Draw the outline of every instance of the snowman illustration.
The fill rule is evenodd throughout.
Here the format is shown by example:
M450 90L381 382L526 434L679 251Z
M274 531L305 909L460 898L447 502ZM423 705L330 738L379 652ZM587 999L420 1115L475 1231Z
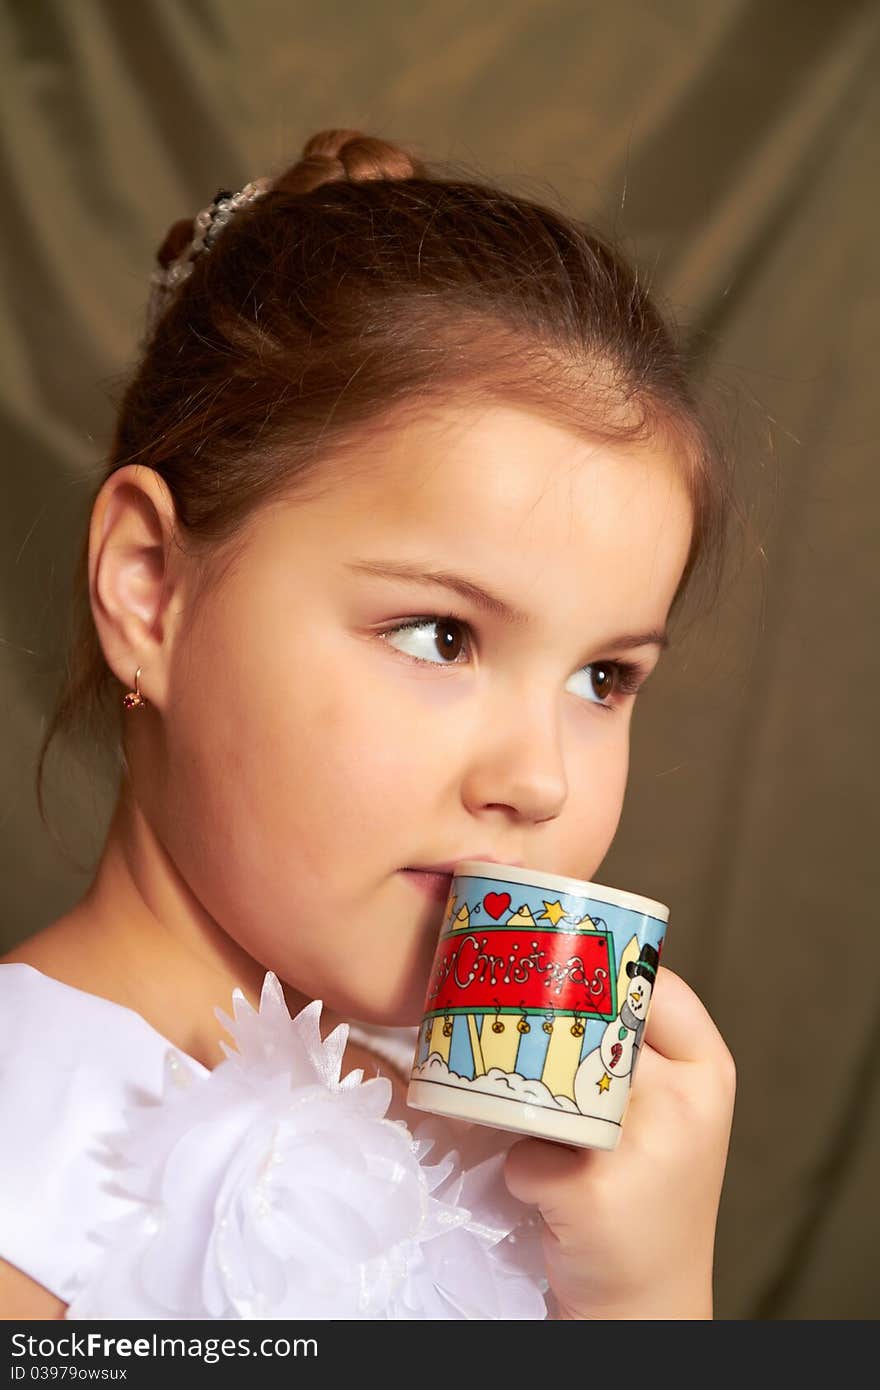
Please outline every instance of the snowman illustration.
M574 1099L581 1113L621 1121L629 1095L631 1078L634 1071L645 1025L645 1021L659 962L659 953L652 945L643 944L638 961L628 961L626 968L629 984L617 1018L608 1024L597 1048L586 1056L580 1064L574 1078Z

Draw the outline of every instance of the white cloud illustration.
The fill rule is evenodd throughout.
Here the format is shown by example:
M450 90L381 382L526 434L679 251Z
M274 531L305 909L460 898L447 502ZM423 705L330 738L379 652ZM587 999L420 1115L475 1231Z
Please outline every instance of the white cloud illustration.
M453 1072L438 1052L430 1054L424 1062L412 1070L412 1079L422 1079L438 1082L446 1082L478 1092L515 1098L538 1105L579 1114L578 1108L572 1099L564 1095L555 1096L541 1080L526 1078L517 1073L508 1073L498 1067L491 1067L488 1072L472 1079Z

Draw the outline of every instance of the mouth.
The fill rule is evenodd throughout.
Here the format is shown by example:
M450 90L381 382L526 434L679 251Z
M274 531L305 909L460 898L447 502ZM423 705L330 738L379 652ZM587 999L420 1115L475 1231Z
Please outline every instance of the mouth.
M453 860L440 862L428 867L409 867L399 870L414 886L435 901L445 903L448 897L452 878L457 865L467 861L484 862L491 864L501 862L496 855L485 853L472 853ZM523 860L511 858L503 862L512 866L523 867Z
M411 883L414 887L434 901L445 902L448 896L452 877L452 873L412 869L404 869L400 871Z

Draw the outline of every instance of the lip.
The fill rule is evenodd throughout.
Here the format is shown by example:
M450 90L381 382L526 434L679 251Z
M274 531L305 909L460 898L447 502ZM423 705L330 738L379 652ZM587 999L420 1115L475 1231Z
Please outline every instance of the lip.
M405 873L413 885L434 901L444 903L448 898L452 875L448 873L434 872L411 869L407 869L399 871Z
M523 861L514 859L504 860L495 855L480 853L460 856L455 860L429 865L408 867L399 871L408 875L412 883L425 893L432 900L443 903L447 901L452 877L458 864L470 860L523 866Z
M507 858L503 859L498 856L486 853L461 854L457 859L429 865L409 866L402 871L411 872L452 875L458 863L466 861L478 861L496 863L501 863L515 867L524 867L524 861L516 858Z

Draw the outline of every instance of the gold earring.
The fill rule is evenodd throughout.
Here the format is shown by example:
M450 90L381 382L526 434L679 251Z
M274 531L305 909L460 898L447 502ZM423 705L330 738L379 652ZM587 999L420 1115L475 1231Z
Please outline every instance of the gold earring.
M141 695L139 681L142 668L138 668L136 675L136 687L135 691L126 693L123 699L123 705L126 710L145 706L147 702Z

